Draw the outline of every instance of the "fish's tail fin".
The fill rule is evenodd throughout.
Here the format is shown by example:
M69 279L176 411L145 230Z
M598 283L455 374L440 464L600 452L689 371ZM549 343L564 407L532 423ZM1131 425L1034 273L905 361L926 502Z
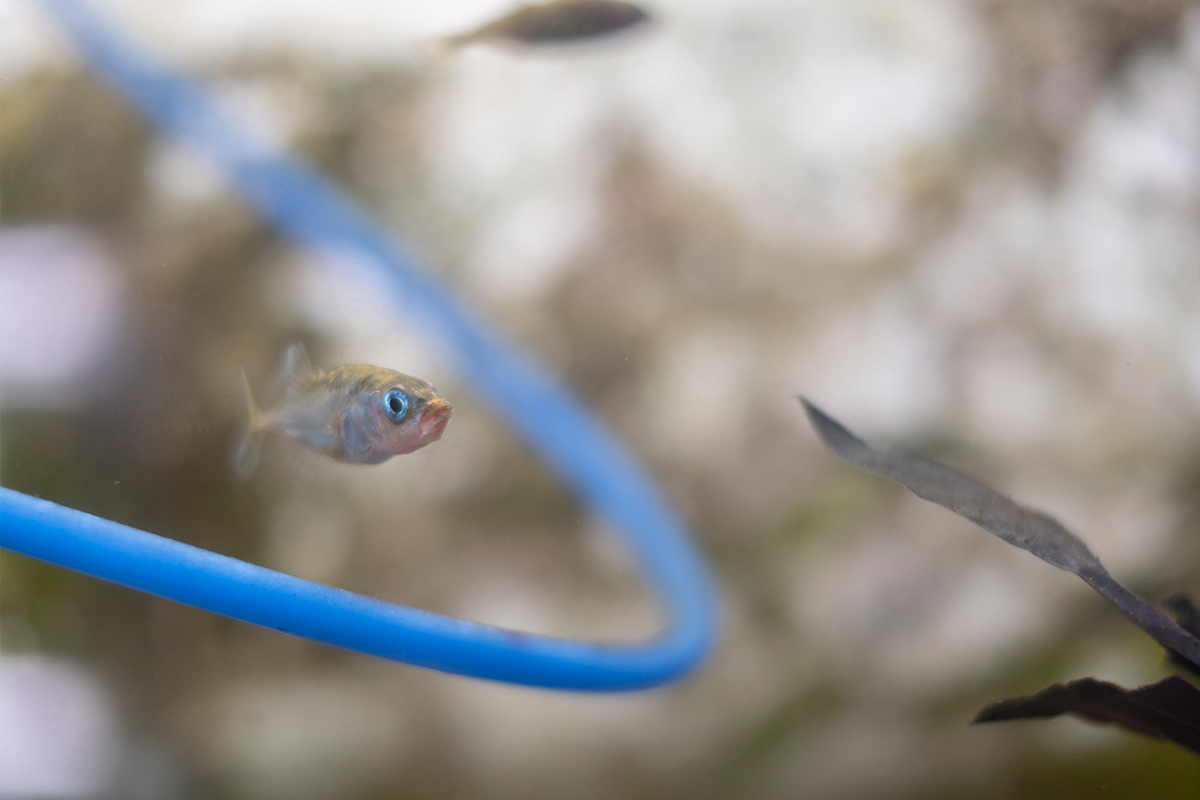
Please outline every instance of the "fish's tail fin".
M425 41L421 47L424 56L433 59L445 58L456 54L461 50L474 44L487 37L477 29L465 33L438 37Z
M240 481L247 481L256 469L262 447L262 443L265 433L262 423L263 414L254 401L248 379L243 369L241 376L241 381L247 412L245 429L236 442L232 455L232 464L235 477Z

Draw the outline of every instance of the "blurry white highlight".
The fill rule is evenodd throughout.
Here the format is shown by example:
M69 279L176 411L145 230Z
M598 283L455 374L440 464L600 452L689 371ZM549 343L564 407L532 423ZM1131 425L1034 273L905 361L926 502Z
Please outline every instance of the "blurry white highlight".
M0 656L0 798L94 798L103 794L115 777L120 752L118 722L111 703L104 689L91 675L71 662L37 655Z
M35 226L0 228L0 401L8 408L72 408L94 402L112 384L104 368L113 362L124 331L125 291L122 279L97 238L82 229L68 226Z

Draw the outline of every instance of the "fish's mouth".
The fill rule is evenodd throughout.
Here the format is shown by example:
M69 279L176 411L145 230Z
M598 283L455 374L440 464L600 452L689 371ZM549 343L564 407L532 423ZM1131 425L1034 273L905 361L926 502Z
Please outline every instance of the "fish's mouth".
M453 409L450 403L439 397L430 402L423 411L419 422L422 438L430 442L435 441L440 437L451 417Z

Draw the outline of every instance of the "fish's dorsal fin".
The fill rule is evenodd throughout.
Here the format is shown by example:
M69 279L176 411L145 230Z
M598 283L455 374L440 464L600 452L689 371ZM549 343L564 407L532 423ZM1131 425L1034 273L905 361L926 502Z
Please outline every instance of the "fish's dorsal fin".
M285 353L280 373L272 389L271 396L273 401L277 403L281 402L294 393L296 389L315 376L316 374L303 343L296 341L289 345Z

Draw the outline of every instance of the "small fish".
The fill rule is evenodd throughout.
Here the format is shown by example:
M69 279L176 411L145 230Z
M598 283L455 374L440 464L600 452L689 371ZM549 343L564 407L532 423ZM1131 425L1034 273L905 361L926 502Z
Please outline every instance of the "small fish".
M543 4L520 6L505 16L467 33L442 40L444 48L452 49L479 42L490 41L529 45L552 44L597 38L615 33L648 20L650 15L633 4L616 0L556 0Z
M280 403L267 411L257 408L244 373L241 377L249 416L248 427L235 452L234 467L239 478L248 478L256 466L263 437L270 431L282 433L343 463L378 464L396 455L408 454L439 439L450 419L453 407L427 382L395 371L366 364L343 365L325 373L313 369L303 345L297 342L288 348L283 369L274 393Z

